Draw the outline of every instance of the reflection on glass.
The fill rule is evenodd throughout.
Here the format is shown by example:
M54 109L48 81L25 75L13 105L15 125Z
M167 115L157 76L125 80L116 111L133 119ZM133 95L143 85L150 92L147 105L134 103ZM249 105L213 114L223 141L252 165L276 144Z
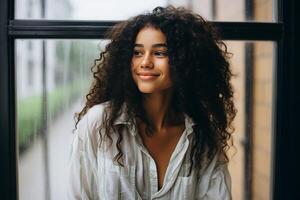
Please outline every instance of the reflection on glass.
M165 6L169 5L185 7L198 13L208 20L227 21L274 21L273 12L274 0L268 0L261 1L257 0L250 1L242 0L147 0L149 1L131 0L122 1L116 0L105 1L93 0L31 0L16 0L16 18L21 19L61 19L68 20L72 19L79 20L123 20L140 13L149 11L158 6ZM45 10L41 9L45 6Z
M68 170L67 166L72 138L72 131L74 127L73 114L81 109L83 102L83 97L87 92L91 77L90 68L107 41L77 40L17 40L16 45L17 114L17 128L19 147L19 195L21 200L32 199L66 199L66 191ZM251 195L253 199L269 199L271 177L272 127L272 99L274 46L273 42L255 42L227 41L229 51L233 53L231 60L232 68L235 75L232 81L235 91L235 101L238 112L234 123L235 131L233 135L235 148L231 148L229 155L230 160L229 167L232 179L232 187L233 199L245 199L246 195Z
M16 71L17 93L17 130L19 146L19 193L20 199L46 199L46 197L51 197L51 199L66 199L67 164L69 157L70 145L72 141L72 131L74 128L74 122L73 118L74 112L79 110L83 101L83 97L87 90L90 80L90 68L104 45L104 41L78 40L77 41L65 40L17 40L16 45Z

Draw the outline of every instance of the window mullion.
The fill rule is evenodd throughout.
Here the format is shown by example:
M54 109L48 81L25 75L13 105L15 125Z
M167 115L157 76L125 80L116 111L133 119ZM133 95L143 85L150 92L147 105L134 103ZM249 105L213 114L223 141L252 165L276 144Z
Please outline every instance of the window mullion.
M88 38L105 38L105 32L112 28L117 22L115 21L65 21L43 20L12 20L9 25L9 34L15 38L83 38L81 39ZM227 40L280 40L282 36L283 30L283 25L280 23L244 22L212 22L221 32L222 39Z

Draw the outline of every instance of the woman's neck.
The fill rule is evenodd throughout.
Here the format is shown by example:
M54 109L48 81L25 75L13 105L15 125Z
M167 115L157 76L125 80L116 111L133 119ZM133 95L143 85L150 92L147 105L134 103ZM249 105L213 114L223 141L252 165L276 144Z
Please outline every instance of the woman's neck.
M151 122L153 126L154 130L158 132L164 129L170 122L171 118L170 103L171 103L172 91L168 90L158 93L144 94L143 99L143 105L148 118Z

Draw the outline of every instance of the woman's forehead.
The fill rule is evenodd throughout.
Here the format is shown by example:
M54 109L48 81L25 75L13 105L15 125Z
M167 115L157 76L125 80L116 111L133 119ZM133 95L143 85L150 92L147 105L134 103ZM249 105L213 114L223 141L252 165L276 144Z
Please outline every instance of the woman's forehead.
M144 46L151 46L151 48L154 44L154 47L166 46L166 37L163 32L159 29L151 27L145 27L139 31L136 37L135 44L139 46L143 45Z

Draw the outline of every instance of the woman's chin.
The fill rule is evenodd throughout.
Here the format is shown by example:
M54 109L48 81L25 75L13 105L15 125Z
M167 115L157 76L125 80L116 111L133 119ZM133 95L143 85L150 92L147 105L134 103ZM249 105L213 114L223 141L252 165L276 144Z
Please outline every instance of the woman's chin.
M141 93L145 94L149 94L169 92L171 88L172 87L163 88L159 87L161 88L154 87L140 86L138 88Z
M150 94L156 92L156 91L151 88L143 88L139 87L139 91L142 93L146 94Z
M141 93L149 94L154 93L161 91L161 88L158 88L153 85L149 84L140 84L139 83L138 88Z

